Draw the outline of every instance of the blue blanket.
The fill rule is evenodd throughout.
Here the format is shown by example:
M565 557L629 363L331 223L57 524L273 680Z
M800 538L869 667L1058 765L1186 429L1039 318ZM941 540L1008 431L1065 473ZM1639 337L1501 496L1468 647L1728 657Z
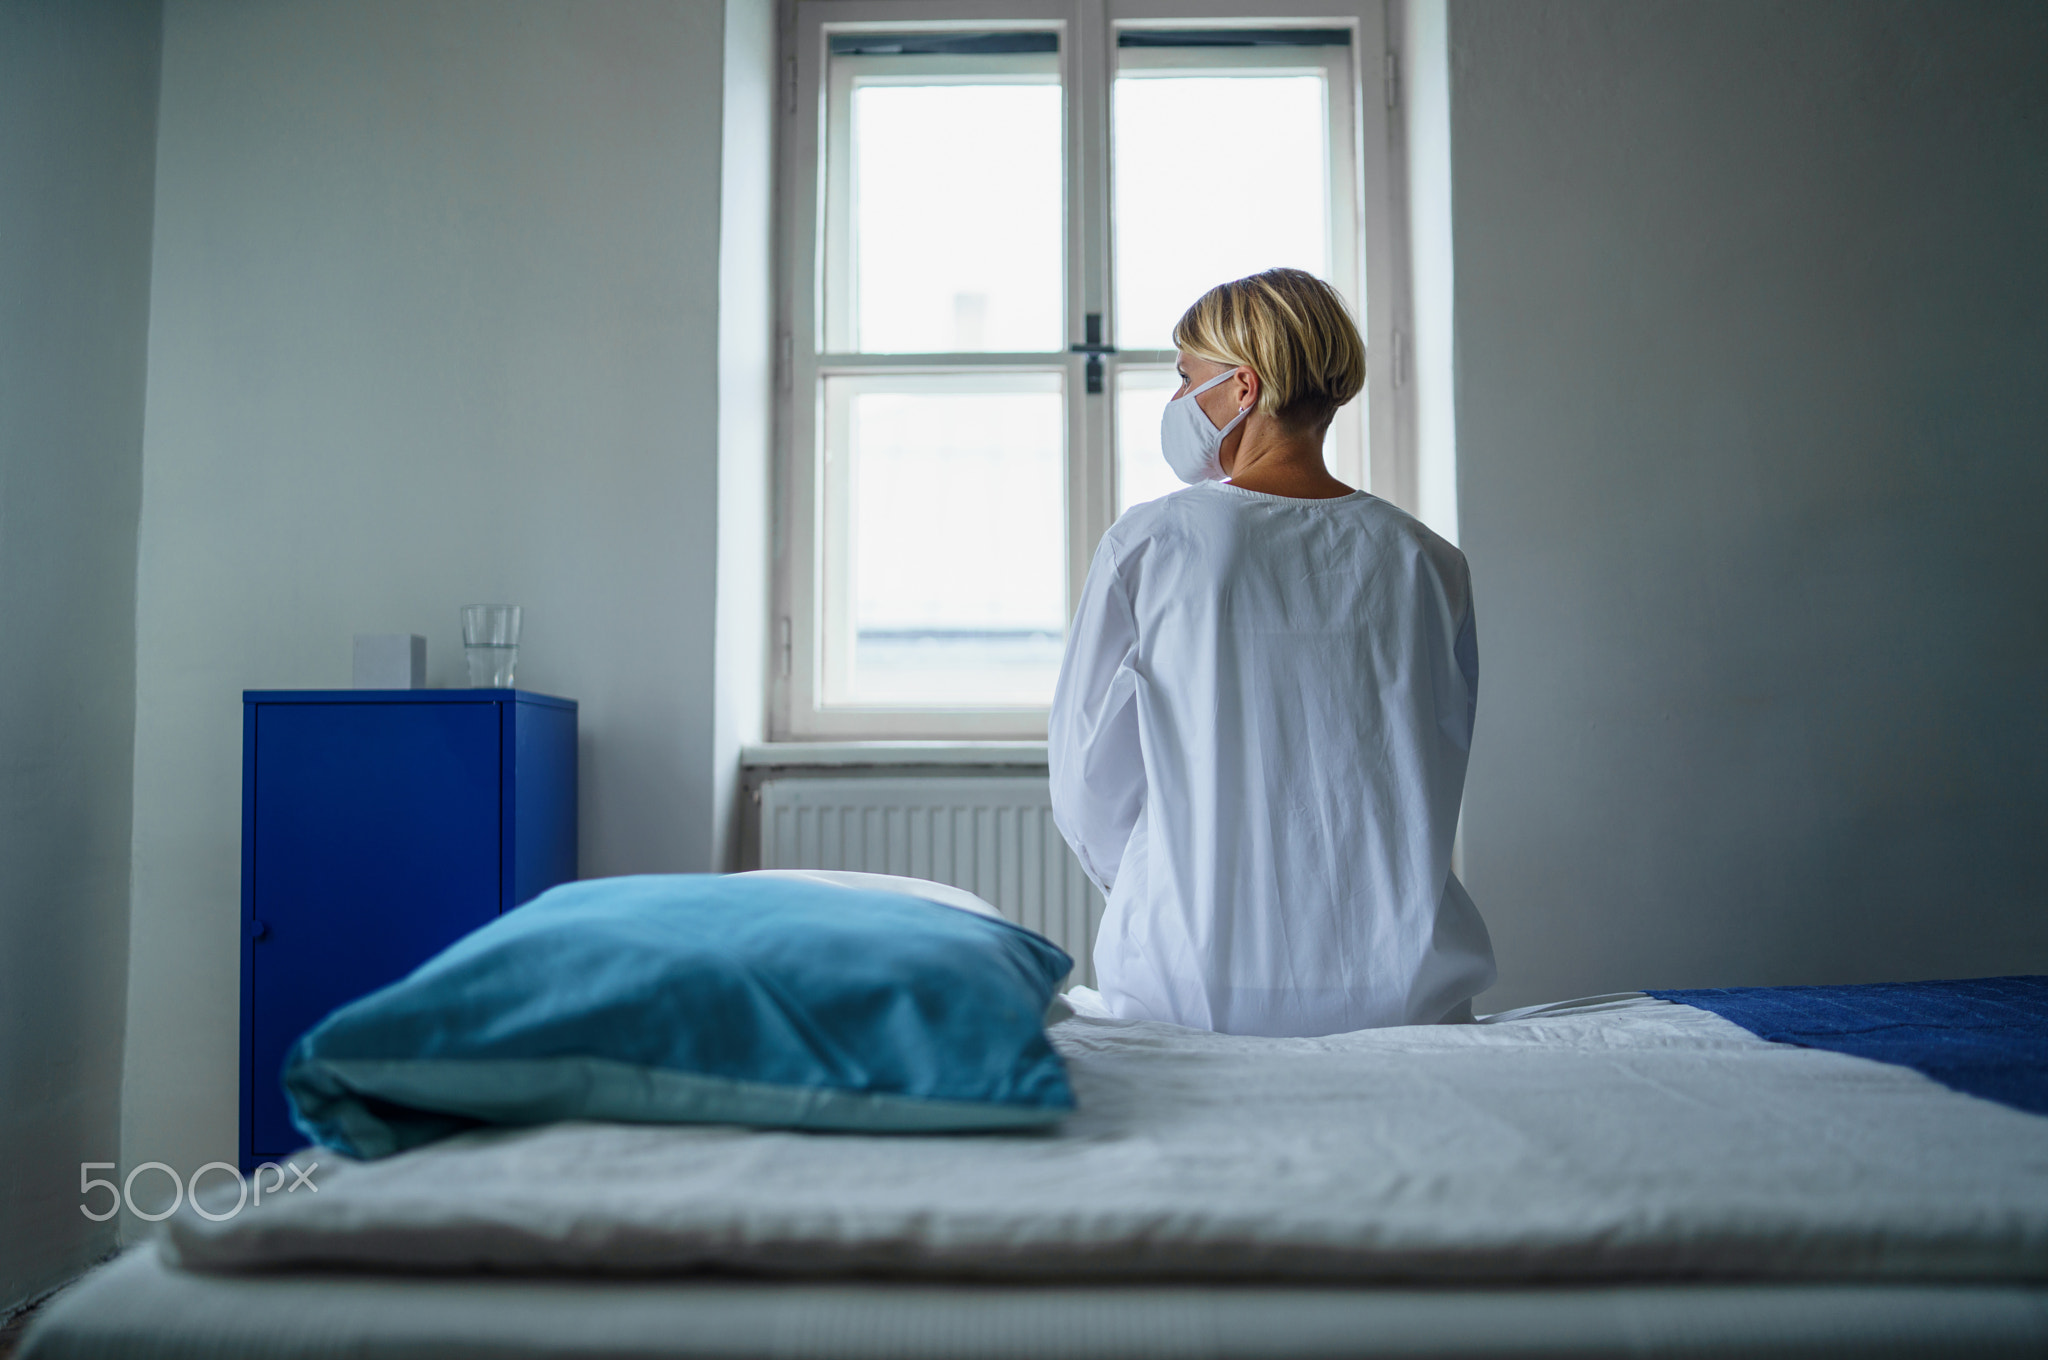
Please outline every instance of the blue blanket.
M1953 1089L2038 1114L2048 1114L2048 976L2017 976L1913 983L1649 991L1648 995L1709 1010L1771 1041L1834 1051L1909 1067Z

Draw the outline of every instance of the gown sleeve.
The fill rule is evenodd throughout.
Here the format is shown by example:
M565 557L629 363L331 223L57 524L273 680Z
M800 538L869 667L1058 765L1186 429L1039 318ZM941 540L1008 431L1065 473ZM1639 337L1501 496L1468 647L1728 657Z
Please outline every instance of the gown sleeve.
M1091 880L1106 893L1113 887L1124 852L1145 800L1146 784L1138 728L1135 615L1110 542L1105 538L1093 559L1069 638L1049 718L1048 755L1054 821Z

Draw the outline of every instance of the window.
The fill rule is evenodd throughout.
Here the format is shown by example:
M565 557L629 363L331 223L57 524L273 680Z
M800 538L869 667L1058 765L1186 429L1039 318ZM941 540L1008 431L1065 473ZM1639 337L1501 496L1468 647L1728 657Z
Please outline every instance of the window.
M916 10L888 0L802 0L787 57L784 207L789 238L782 285L782 431L773 735L782 738L1041 737L1073 604L1100 534L1128 506L1178 487L1158 451L1159 412L1176 386L1169 330L1181 311L1211 284L1281 263L1311 269L1351 300L1372 353L1365 185L1386 180L1383 110L1380 11L1373 5L1308 19L1247 11L1230 20L1188 18L1147 0L973 0ZM1392 441L1377 377L1333 428L1327 453L1337 475L1364 485L1369 427ZM1218 166L1234 170L1242 193L1210 187Z

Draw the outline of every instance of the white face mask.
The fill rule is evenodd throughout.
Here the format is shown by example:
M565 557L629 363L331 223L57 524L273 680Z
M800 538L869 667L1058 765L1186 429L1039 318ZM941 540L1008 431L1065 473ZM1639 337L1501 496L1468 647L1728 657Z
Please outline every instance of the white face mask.
M1231 422L1218 429L1195 398L1235 375L1234 367L1166 404L1162 418L1161 447L1168 465L1182 481L1192 484L1207 480L1221 480L1226 476L1220 465L1219 455L1222 442L1249 414L1250 407L1241 409Z

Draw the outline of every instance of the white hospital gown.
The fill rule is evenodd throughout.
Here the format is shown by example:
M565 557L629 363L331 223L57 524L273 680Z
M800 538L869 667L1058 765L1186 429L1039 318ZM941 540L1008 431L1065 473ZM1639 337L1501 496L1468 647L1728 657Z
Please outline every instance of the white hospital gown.
M1306 1036L1461 1018L1495 976L1490 941L1476 908L1450 869L1476 703L1477 653L1468 569L1461 553L1397 507L1363 492L1325 501L1281 498L1210 482L1132 508L1099 544L1074 622L1051 713L1049 749L1055 821L1109 902L1094 954L1097 986L1111 1014L1239 1034Z

